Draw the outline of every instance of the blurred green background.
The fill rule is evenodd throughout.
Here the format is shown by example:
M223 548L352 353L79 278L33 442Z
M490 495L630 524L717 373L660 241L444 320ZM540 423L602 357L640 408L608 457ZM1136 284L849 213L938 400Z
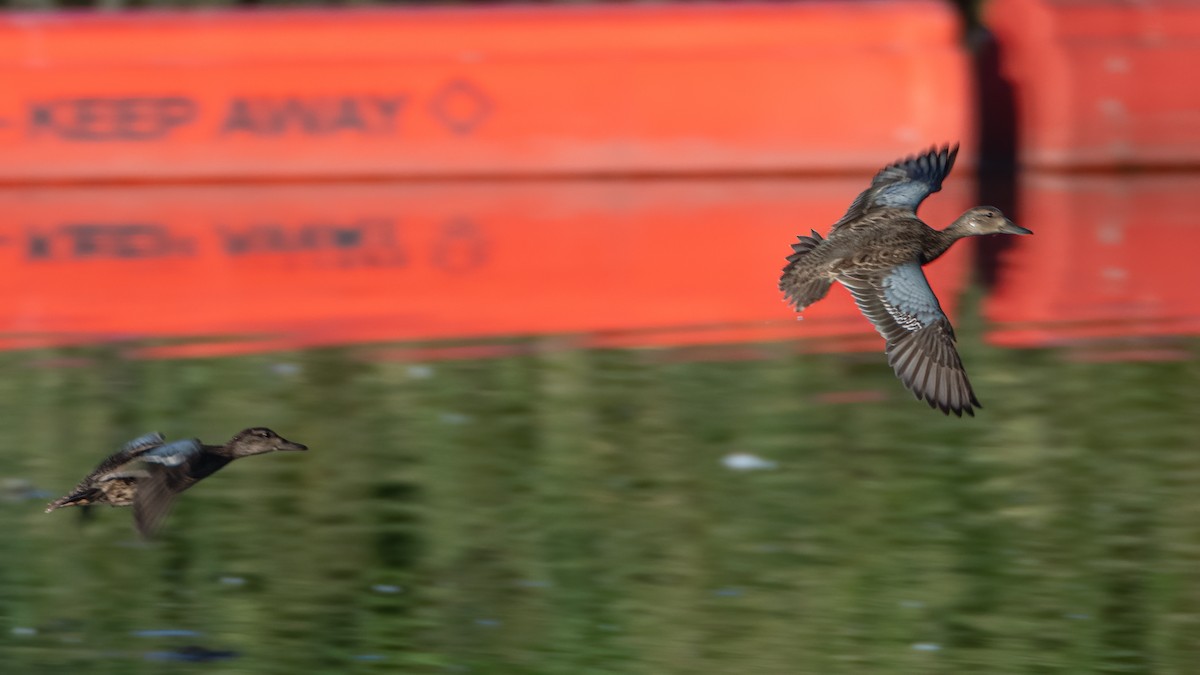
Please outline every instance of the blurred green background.
M127 361L120 346L3 354L0 524L0 648L11 673L194 673L200 659L221 673L469 672L488 673L1191 673L1200 661L1200 530L1200 454L1195 453L1200 367L1194 342L1180 348L1183 360L1156 363L1090 364L1058 351L1002 351L981 346L976 325L964 318L962 352L985 407L977 419L947 418L904 393L880 355L796 354L792 345L590 352L547 338L512 343L521 356L427 363L382 361L369 348L338 348L225 359ZM311 446L309 454L256 457L238 462L183 496L155 543L137 541L128 509L40 511L122 441L150 429L216 442L257 423Z

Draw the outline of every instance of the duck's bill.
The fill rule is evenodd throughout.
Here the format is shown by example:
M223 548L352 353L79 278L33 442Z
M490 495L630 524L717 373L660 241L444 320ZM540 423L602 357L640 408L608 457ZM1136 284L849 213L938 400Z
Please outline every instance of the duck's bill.
M1010 220L1006 220L999 230L1001 233L1021 235L1026 235L1033 234L1032 230L1017 225Z
M308 447L303 444L286 441L277 448L280 451L307 451Z

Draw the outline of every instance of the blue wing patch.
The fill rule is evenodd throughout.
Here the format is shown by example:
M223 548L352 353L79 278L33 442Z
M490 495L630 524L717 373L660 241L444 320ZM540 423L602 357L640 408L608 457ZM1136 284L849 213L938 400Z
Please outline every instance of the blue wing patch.
M199 454L202 450L201 443L196 439L185 439L162 445L147 452L140 456L141 460L166 466L178 466Z
M871 201L873 206L879 206L910 209L915 210L927 195L938 190L930 189L927 184L910 182L905 182L885 186L876 193Z
M896 267L880 281L887 311L895 321L909 331L913 331L945 319L945 315L919 264L914 261Z

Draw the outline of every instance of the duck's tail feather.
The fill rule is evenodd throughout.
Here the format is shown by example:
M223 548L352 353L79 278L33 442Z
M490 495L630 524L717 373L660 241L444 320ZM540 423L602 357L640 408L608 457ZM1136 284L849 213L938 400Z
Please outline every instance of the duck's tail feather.
M92 502L96 492L95 488L87 490L75 491L71 493L53 501L48 504L44 512L49 513L59 508L70 506L86 505Z
M800 263L803 258L825 240L813 229L810 236L798 235L798 242L792 245L793 253L787 257L788 264L784 267L778 286L794 309L798 312L824 297L832 283L831 279L813 276L812 270L806 271L800 268Z
M794 252L786 258L789 265L785 267L785 271L790 267L804 255L821 243L823 239L819 233L815 230L811 230L811 236L800 235L797 237L798 242L790 246Z

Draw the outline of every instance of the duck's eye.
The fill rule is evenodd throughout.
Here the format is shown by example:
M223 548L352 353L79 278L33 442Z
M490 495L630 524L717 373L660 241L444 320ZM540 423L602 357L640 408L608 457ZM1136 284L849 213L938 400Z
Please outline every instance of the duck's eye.
M264 438L271 438L271 432L264 430L257 430L255 433L256 436Z
M989 212L985 212L984 217L989 219L995 217L995 213L990 211Z

